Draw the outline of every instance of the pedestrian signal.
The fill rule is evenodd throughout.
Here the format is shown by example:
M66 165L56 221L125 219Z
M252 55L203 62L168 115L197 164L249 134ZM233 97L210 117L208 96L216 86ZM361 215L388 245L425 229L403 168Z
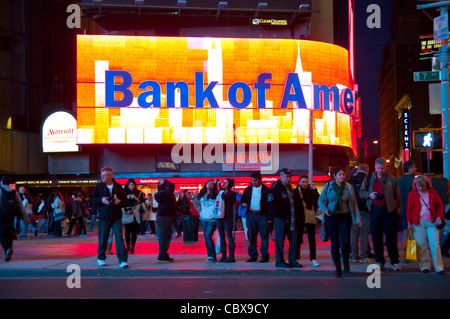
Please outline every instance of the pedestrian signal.
M413 149L432 151L430 150L442 150L442 130L425 130L421 131L413 131Z

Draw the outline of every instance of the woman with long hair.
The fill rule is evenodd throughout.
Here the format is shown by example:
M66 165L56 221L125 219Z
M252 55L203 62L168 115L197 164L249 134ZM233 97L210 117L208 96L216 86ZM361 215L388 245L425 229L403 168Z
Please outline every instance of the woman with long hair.
M219 262L227 262L225 263L235 262L235 256L234 258L235 248L235 244L232 232L233 226L233 217L235 212L236 200L236 193L232 189L234 183L234 179L226 178L223 183L223 189L222 198L225 204L225 213L224 218L216 218L216 226L217 226L220 238L220 248L222 256ZM227 244L225 238L225 233L228 240L228 245L229 253L227 258Z
M429 180L424 175L418 175L413 182L413 190L409 193L408 197L406 215L407 225L407 229L414 231L414 237L417 247L417 254L420 270L424 273L428 273L431 267L430 252L435 270L438 274L444 274L444 265L442 259L439 238L440 231L437 227L443 222L443 212L444 210L442 201L437 191L433 189Z
M305 218L305 225L306 231L308 235L308 239L310 252L310 259L314 267L318 267L319 265L316 260L316 243L315 238L316 224L317 224L315 215L318 208L318 202L319 194L317 190L314 185L309 185L309 179L307 175L301 175L299 179L299 183L296 191L298 191L301 199L304 206ZM303 238L303 230L301 230L301 235Z
M124 223L125 229L125 233L126 251L132 254L136 253L135 252L135 246L137 239L137 235L140 230L140 225L141 219L139 211L134 210L135 206L145 201L144 200L143 193L137 189L136 183L134 179L129 179L126 184L124 189L126 195L125 212L132 215L131 222L127 223Z
M214 216L214 212L216 209L216 199L218 191L217 188L217 181L210 179L205 183L203 187L198 194L197 198L200 203L201 207L200 216L200 223L204 234L206 247L208 256L206 263L217 262L214 241L212 237L216 228L216 222Z
M319 206L325 215L325 226L331 241L331 253L336 269L335 277L342 277L341 258L341 253L343 257L344 267L344 273L350 273L349 259L351 247L350 242L351 227L352 223L356 225L360 226L360 216L353 186L346 182L346 172L344 168L340 167L335 167L333 173L333 180L327 183L324 187L318 201Z

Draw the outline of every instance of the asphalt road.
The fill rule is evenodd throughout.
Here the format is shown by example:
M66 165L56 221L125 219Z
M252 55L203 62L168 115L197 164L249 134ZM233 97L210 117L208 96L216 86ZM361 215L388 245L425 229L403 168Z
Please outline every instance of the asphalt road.
M450 299L450 275L440 276L434 273L427 274L415 273L381 273L379 287L369 288L367 282L370 274L354 274L337 279L331 274L326 273L322 275L312 274L281 275L277 274L251 275L244 274L240 275L229 274L210 276L206 275L182 276L159 276L155 273L148 276L106 276L102 275L92 276L81 276L78 282L69 272L65 275L34 277L10 277L0 278L0 299L150 299L267 299L422 299ZM74 287L68 288L68 283Z

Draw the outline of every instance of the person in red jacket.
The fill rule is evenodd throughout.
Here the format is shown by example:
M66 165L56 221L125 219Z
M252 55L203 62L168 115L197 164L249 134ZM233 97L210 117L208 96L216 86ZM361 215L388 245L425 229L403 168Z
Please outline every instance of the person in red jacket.
M408 230L413 230L417 248L417 253L420 270L424 273L430 272L431 264L429 254L431 253L435 270L438 274L444 274L444 265L442 260L439 242L439 231L436 226L441 224L443 219L443 204L437 191L433 189L429 180L424 175L418 175L413 182L413 189L408 196L406 216Z

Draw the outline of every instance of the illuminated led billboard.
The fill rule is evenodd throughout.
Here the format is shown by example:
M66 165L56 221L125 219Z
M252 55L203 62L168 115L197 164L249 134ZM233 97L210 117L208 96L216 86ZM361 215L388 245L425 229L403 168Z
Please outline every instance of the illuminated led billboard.
M120 144L233 143L233 123L241 134L236 138L239 143L272 143L303 144L309 142L309 115L313 109L313 143L353 147L352 140L352 117L357 115L357 92L352 91L349 76L347 50L331 44L311 41L282 39L202 38L123 36L77 35L77 144Z

